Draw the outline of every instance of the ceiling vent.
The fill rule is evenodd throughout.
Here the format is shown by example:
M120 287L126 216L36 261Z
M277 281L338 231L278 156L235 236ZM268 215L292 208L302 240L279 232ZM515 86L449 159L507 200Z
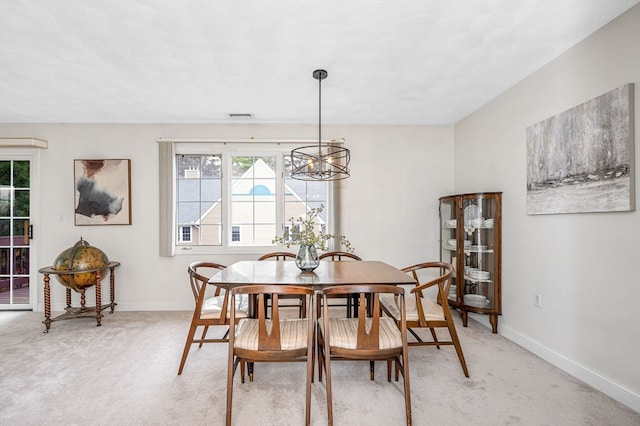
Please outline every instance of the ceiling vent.
M231 119L238 119L242 120L243 119L252 119L254 118L253 114L249 113L228 113L227 116Z

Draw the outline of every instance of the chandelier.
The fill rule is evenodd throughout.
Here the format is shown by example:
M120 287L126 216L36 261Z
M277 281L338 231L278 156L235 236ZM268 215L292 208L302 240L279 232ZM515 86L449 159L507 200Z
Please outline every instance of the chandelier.
M327 77L327 71L321 69L313 71L313 77L319 81L319 97L318 144L299 147L291 151L291 158L292 168L291 177L295 179L309 181L331 181L344 179L350 176L348 166L350 159L350 151L336 143L322 143L321 118L321 81Z

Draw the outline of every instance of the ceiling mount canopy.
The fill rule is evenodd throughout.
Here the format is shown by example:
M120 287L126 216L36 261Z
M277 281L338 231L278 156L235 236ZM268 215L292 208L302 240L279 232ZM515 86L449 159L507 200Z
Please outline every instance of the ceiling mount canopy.
M318 69L313 72L313 77L319 81L319 108L318 131L318 145L312 145L304 146L291 150L291 156L292 168L291 177L295 179L309 181L331 181L344 179L350 176L348 165L350 161L350 151L346 148L334 143L322 143L321 114L321 81L327 77L327 70Z

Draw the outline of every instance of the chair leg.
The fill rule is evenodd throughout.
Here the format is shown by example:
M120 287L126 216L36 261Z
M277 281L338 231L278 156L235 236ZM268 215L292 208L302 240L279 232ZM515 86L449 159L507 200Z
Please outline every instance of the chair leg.
M316 330L316 334L318 353L318 376L319 382L322 382L322 378L324 365L324 343L322 339L322 335L320 331L319 325L317 325Z
M228 366L227 377L227 390L226 413L226 425L231 426L232 402L233 377L235 370L234 357L233 353L233 349L230 349L229 352Z
M192 320L192 323L189 330L182 357L179 368L178 375L181 375L191 346L193 341L194 336L197 328L197 326Z
M309 426L311 425L310 417L311 415L311 384L313 380L314 372L314 363L315 363L313 347L315 342L315 335L311 343L311 351L308 347L307 352L307 373L306 386L305 409L305 413L306 425Z
M205 338L208 331L209 326L207 325L205 325L203 330L199 345L199 348L201 348L204 342L203 342Z
M372 382L375 378L375 361L370 361L370 380L372 380Z
M402 359L403 359L402 363L404 386L405 406L406 416L406 420L407 426L412 426L412 421L410 389L409 368L408 361L409 363L408 351L403 350Z
M325 369L326 377L326 390L327 406L328 426L333 426L333 420L332 397L331 370L330 354L330 350L327 340L324 343L324 351L325 355L323 364Z
M448 329L452 340L454 344L455 349L463 370L465 377L469 378L469 373L463 353L460 342L456 333L455 326L450 318L448 318L447 321L449 325Z
M314 329L314 334L312 340L312 346L311 351L312 351L311 372L311 383L315 382L314 381L315 373L315 355L316 357L315 350L316 344L315 327Z
M438 342L437 334L436 333L434 328L430 328L431 334L434 342ZM438 345L436 345L437 349L440 349L440 346Z

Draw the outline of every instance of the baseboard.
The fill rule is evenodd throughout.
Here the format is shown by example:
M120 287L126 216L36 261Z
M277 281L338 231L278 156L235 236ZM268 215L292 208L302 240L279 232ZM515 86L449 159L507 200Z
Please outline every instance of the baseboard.
M538 342L528 337L521 334L507 326L501 325L499 329L500 335L524 348L525 349L587 384L635 411L640 413L640 394L602 375L576 363L542 345Z

